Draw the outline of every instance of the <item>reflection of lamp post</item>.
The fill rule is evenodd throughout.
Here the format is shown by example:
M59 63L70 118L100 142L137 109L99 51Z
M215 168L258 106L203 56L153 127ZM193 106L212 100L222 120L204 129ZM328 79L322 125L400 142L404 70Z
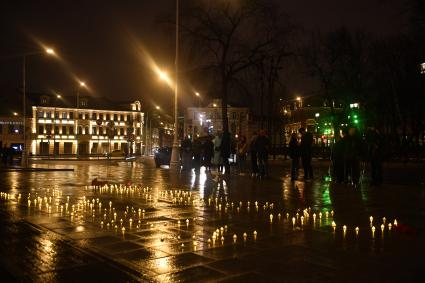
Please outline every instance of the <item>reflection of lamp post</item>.
M21 160L21 166L26 167L28 166L28 158L26 140L26 59L28 56L32 56L41 54L45 53L49 55L55 55L54 49L48 48L43 51L41 51L29 52L22 55L23 60L22 71L22 80L23 86L22 84L23 100L23 148Z

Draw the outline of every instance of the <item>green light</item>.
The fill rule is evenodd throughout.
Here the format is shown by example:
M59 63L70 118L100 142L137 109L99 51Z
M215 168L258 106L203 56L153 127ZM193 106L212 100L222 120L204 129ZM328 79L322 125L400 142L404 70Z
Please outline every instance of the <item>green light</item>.
M355 124L358 124L359 121L356 119L354 121Z
M353 115L353 118L356 119L359 117L357 115Z

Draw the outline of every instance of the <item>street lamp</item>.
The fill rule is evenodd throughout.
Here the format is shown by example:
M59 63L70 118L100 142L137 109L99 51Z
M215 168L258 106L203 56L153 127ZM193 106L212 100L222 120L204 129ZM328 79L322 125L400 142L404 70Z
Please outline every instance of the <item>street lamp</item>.
M56 117L57 111L57 100L62 98L63 97L59 94L56 94L54 109L53 120L53 134L54 138L53 151L53 157L56 157L56 133L57 135L56 128L56 118L60 118L58 113L58 117ZM59 145L58 147L58 153L59 151Z
M22 56L23 61L22 68L22 78L23 106L23 116L22 114L23 122L23 148L21 160L21 166L23 167L27 167L28 165L28 160L26 136L26 63L27 57L32 56L39 55L45 53L49 55L56 55L53 49L49 48L47 48L43 50L45 51L37 51L24 53Z
M80 89L86 87L86 85L84 81L79 81L79 84L77 90L77 111L75 119L76 123L75 124L75 129L77 136L77 140L76 155L77 160L78 158L78 153L79 149L78 140L78 127L79 115L80 97Z

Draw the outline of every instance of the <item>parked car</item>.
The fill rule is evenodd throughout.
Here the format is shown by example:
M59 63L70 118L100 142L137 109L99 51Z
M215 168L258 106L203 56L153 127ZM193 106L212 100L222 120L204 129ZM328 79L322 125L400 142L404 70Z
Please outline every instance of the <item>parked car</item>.
M158 169L161 165L169 165L170 163L172 148L170 147L162 147L154 150L154 157L155 165Z
M115 150L111 152L110 155L112 157L124 157L125 155L125 153L123 151L119 150Z

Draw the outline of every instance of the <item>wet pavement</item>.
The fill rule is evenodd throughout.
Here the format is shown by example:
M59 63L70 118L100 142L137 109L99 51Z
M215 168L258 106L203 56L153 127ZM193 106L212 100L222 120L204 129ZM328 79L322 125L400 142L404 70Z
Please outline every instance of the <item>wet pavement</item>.
M414 282L419 280L425 267L423 257L425 253L425 164L390 164L386 165L385 184L378 188L369 186L366 177L359 188L331 183L327 178L328 163L315 161L316 177L312 182L290 181L288 161L271 162L271 178L263 180L253 179L247 175L222 176L202 170L200 174L188 173L173 174L166 168L156 169L150 161L129 163L123 161L95 162L50 161L33 164L38 168L62 169L71 168L75 171L0 172L1 183L0 216L0 274L2 281L43 282L205 282L339 282L343 281ZM95 188L90 185L94 178L110 183L107 187Z

